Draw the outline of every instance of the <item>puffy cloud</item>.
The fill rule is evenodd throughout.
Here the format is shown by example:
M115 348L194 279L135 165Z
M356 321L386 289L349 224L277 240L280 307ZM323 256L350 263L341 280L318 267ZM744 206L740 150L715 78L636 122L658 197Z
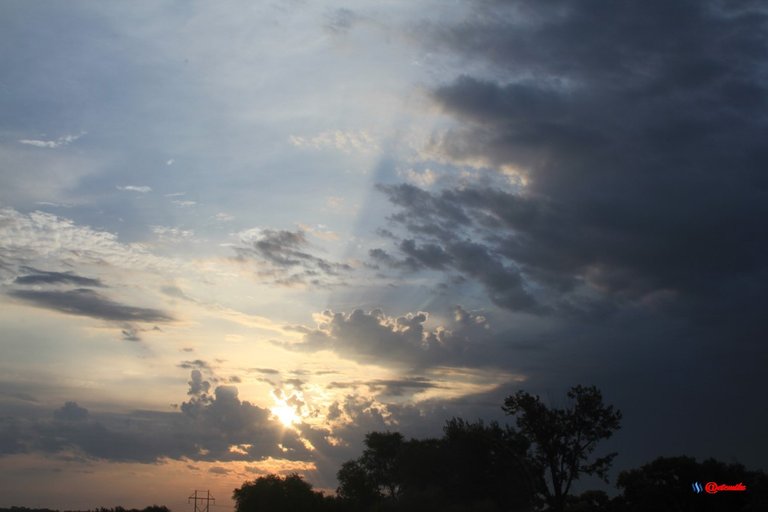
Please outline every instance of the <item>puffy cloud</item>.
M430 329L425 327L429 315L424 312L407 313L397 317L389 316L377 309L366 312L360 308L348 313L325 311L316 316L318 323L316 327L294 326L293 329L303 333L303 338L300 342L280 344L289 350L310 351L330 350L346 358L365 363L374 363L407 367L429 367L439 365L458 365L475 364L481 366L494 365L493 357L489 349L499 343L484 316L467 311L457 305L452 316L445 324Z
M251 461L273 458L305 460L312 455L295 430L287 430L273 418L269 410L239 399L237 387L231 386L218 386L211 395L195 391L188 401L182 403L179 412L161 412L139 411L121 414L92 413L72 401L53 412L53 420L17 417L0 419L0 454L37 452L50 453L74 453L90 458L118 461L151 463L166 458L191 460L222 461L242 460ZM198 371L194 369L190 385L191 391L202 382Z
M191 373L191 380L188 382L189 386L188 395L196 396L200 396L207 393L210 389L210 382L203 380L201 371L197 369L193 369ZM185 366L181 366L187 368L191 366L190 364Z

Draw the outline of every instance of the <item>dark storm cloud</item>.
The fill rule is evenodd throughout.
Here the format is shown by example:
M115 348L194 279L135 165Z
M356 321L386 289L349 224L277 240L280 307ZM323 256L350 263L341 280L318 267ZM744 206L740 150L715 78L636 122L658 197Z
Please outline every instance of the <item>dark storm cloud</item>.
M588 2L487 1L475 1L472 15L453 27L424 24L421 34L434 51L448 51L483 68L484 76L461 75L431 90L432 101L456 121L455 126L434 136L431 149L444 162L505 173L513 178L504 187L469 181L429 191L408 185L380 187L398 211L391 217L397 238L371 253L373 263L401 270L448 270L480 283L497 306L545 315L554 348L535 365L526 359L528 386L561 389L581 380L605 385L627 411L624 451L648 457L648 431L659 439L653 451L699 450L700 456L735 453L747 461L768 457L768 443L755 433L768 427L766 409L729 407L728 396L739 396L739 403L759 403L768 353L765 346L768 269L768 172L768 130L768 16L762 4L706 1ZM415 249L430 247L430 254L445 254L438 267Z
M23 285L54 284L67 284L80 286L99 287L104 287L100 280L86 277L80 276L71 271L65 272L44 271L35 269L30 267L23 267L22 270L29 273L25 275L19 276L14 280L15 284Z
M503 189L471 185L430 192L408 185L380 187L401 210L392 217L411 234L402 239L395 255L384 247L371 252L373 261L394 266L436 269L450 267L482 283L496 304L514 310L551 311L537 303L564 308L575 299L559 295L564 291L579 291L585 285L615 297L638 299L660 293L683 294L692 301L720 297L725 289L739 288L746 303L753 303L763 294L747 283L767 275L768 239L762 235L768 215L768 152L763 141L767 123L765 13L746 5L704 2L597 3L585 2L477 2L477 16L455 27L432 28L432 37L456 52L494 64L505 79L492 80L464 75L432 91L433 100L460 123L434 140L435 150L459 163L480 160L525 174L528 186Z
M168 322L174 320L171 316L161 310L129 306L114 301L92 290L84 288L64 291L52 290L13 290L7 293L11 296L41 307L74 315L85 316L111 321L160 322Z
M318 285L328 284L328 277L336 277L341 274L353 270L351 266L345 263L333 262L310 253L310 245L303 231L292 231L263 229L254 236L249 232L244 235L244 244L235 248L239 259L243 261L254 260L260 263L263 267L259 274L272 276L277 284L291 285L308 283Z

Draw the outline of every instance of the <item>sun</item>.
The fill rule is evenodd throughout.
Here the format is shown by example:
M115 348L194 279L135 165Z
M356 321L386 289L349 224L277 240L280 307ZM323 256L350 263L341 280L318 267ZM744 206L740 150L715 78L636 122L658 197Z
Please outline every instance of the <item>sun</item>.
M300 418L296 413L295 409L283 401L278 401L278 405L270 409L273 415L286 427L290 427L299 422Z

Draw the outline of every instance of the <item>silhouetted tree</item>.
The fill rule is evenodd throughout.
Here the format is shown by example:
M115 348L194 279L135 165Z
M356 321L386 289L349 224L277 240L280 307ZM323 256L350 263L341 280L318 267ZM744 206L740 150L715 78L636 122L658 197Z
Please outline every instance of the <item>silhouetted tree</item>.
M543 485L539 486L544 495L551 510L558 512L563 512L573 482L582 474L598 476L607 481L607 472L616 453L590 460L591 455L600 440L607 439L620 428L621 412L603 404L602 395L596 387L575 386L567 393L573 404L563 409L549 408L541 402L540 397L521 391L505 399L503 410L508 414L517 416L517 426L520 432L534 447L532 459L543 475Z
M403 449L404 443L403 435L396 432L372 432L366 435L365 442L366 447L359 461L361 465L370 476L382 495L394 501L399 497L401 489L401 480L399 458Z
M372 505L381 499L382 495L377 484L369 473L357 460L345 462L336 475L340 485L337 489L337 495L353 510L369 510Z
M530 474L537 468L525 459L529 443L512 429L494 423L486 424L481 421L474 423L455 418L446 423L443 439L406 440L398 433L369 433L365 441L366 449L360 458L345 463L337 475L340 483L338 494L353 510L444 511L461 511L468 510L494 512L530 509L537 495L536 480Z
M236 512L260 512L264 511L277 512L311 512L328 510L332 504L319 492L313 491L311 485L303 480L298 474L292 474L282 478L277 475L271 474L246 483L233 491Z
M530 510L533 505L540 490L537 467L528 460L527 453L530 443L521 435L510 427L502 427L496 421L486 424L482 421L468 422L458 418L454 418L446 423L442 443L446 476L444 488L453 501L478 506L481 501L487 502L486 509L492 504L499 510Z

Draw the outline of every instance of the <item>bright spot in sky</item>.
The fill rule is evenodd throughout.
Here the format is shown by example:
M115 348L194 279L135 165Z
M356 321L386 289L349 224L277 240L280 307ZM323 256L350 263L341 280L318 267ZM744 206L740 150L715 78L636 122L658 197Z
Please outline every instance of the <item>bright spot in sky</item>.
M300 418L296 413L295 409L283 401L278 401L277 405L271 409L272 414L286 427L289 427L299 422Z

